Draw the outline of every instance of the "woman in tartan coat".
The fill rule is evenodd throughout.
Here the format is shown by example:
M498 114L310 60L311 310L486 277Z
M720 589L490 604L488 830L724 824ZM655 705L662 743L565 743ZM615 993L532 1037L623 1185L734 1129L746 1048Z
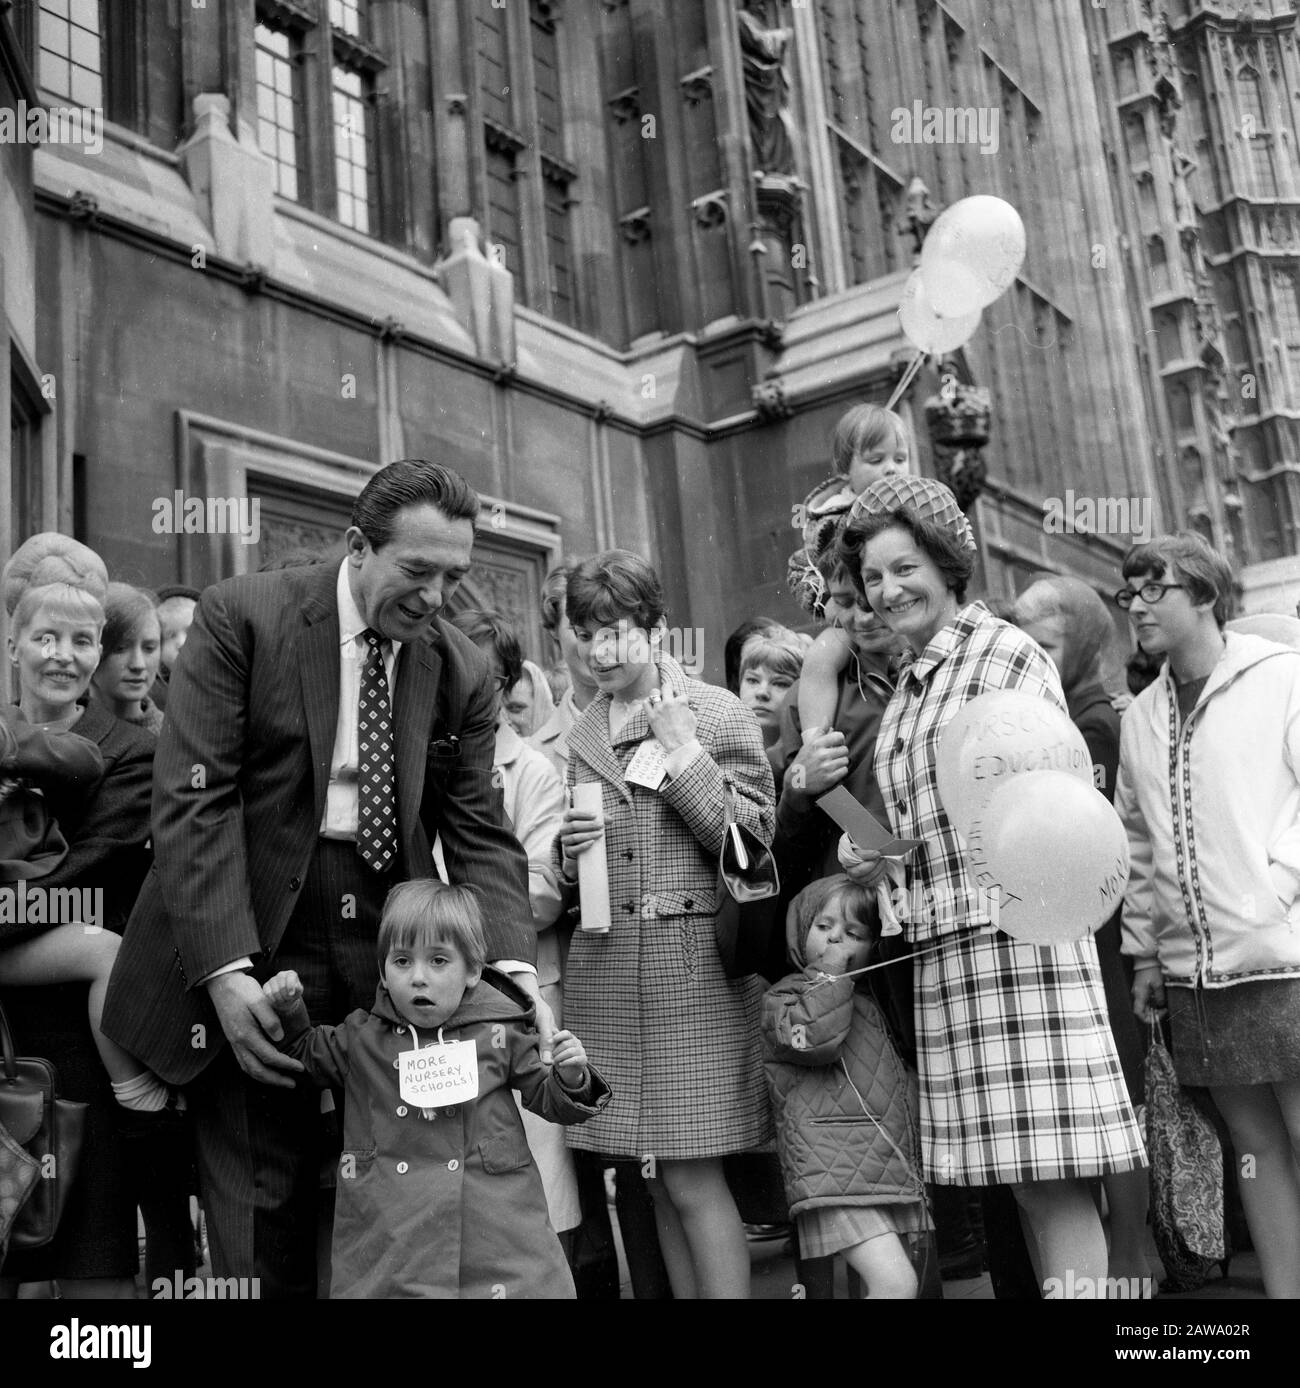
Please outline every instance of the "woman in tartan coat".
M725 786L732 786L735 819L769 844L774 828L774 785L758 725L733 694L691 679L660 648L664 619L662 588L652 568L636 555L615 550L580 564L569 579L566 612L600 691L570 731L567 783L598 782L602 788L601 818L568 809L556 847L556 862L570 883L577 878L577 859L603 836L609 877L611 926L608 932L576 931L566 971L566 1022L582 1036L594 1063L607 1075L614 1097L604 1112L570 1137L571 1145L641 1161L654 1197L660 1239L675 1297L747 1297L750 1259L740 1218L723 1176L722 1156L760 1145L771 1137L758 1028L762 983L755 977L732 981L723 974L713 934L717 867L726 821ZM662 756L662 780L629 765L640 750Z
M1110 1030L1095 945L1091 938L1051 945L1029 945L1000 932L970 868L965 842L947 815L938 787L937 751L944 729L964 704L991 690L1018 689L1066 710L1056 670L1037 644L964 597L977 545L950 489L933 479L898 477L879 480L860 496L839 544L840 557L856 573L859 590L883 622L906 640L912 656L883 715L875 752L875 767L894 834L922 841L908 866L911 908L904 932L917 951L915 1015L921 1090L921 1135L926 1178L944 1186L1011 1185L1036 1271L1048 1293L1072 1295L1107 1275L1106 1238L1086 1181L1147 1164ZM844 839L840 857L851 879L871 885L886 871L880 854Z

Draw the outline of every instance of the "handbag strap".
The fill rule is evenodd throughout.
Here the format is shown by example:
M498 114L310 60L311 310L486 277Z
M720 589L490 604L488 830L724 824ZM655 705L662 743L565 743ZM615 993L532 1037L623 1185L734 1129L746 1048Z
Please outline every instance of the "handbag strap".
M3 1070L6 1081L11 1083L15 1082L17 1077L16 1060L16 1053L10 1028L2 1005L0 1005L0 1051L2 1055Z
M724 776L723 780L724 784L724 836L731 825L735 820L735 804L736 792L730 777Z

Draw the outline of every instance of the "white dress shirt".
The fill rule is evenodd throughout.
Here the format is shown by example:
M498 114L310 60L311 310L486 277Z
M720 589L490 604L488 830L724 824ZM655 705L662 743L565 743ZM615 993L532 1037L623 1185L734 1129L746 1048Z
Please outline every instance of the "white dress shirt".
M369 626L355 604L348 577L349 560L344 559L339 568L336 589L340 628L338 712L325 807L320 827L320 837L355 842L358 828L359 702L361 673L370 650L362 635ZM391 714L397 661L403 643L389 639L385 660ZM521 961L499 960L494 965L509 974L536 974L535 967ZM244 956L207 975L203 983L222 974L252 968L252 959Z

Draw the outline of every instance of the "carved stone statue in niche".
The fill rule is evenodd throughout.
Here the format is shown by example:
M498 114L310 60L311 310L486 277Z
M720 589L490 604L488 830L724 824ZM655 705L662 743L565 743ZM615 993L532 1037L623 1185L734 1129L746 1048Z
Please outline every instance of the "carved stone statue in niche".
M924 402L924 409L936 470L940 480L950 487L963 510L969 510L979 496L987 476L984 450L990 438L991 396L989 389L960 381L951 370L944 370L941 390Z
M793 176L796 171L789 109L790 85L784 64L784 57L792 37L792 29L777 26L778 8L774 0L743 0L737 15L751 143L756 169L766 174Z

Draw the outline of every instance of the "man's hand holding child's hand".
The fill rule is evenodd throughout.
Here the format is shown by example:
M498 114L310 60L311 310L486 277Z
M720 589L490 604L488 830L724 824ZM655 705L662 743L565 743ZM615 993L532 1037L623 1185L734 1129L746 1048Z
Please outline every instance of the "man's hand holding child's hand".
M279 1016L288 1014L303 997L303 988L299 977L295 971L289 970L277 974L263 985L263 993Z
M586 1086L588 1079L587 1056L582 1043L574 1034L566 1030L559 1030L554 1036L552 1060L560 1079L566 1088L576 1090Z

